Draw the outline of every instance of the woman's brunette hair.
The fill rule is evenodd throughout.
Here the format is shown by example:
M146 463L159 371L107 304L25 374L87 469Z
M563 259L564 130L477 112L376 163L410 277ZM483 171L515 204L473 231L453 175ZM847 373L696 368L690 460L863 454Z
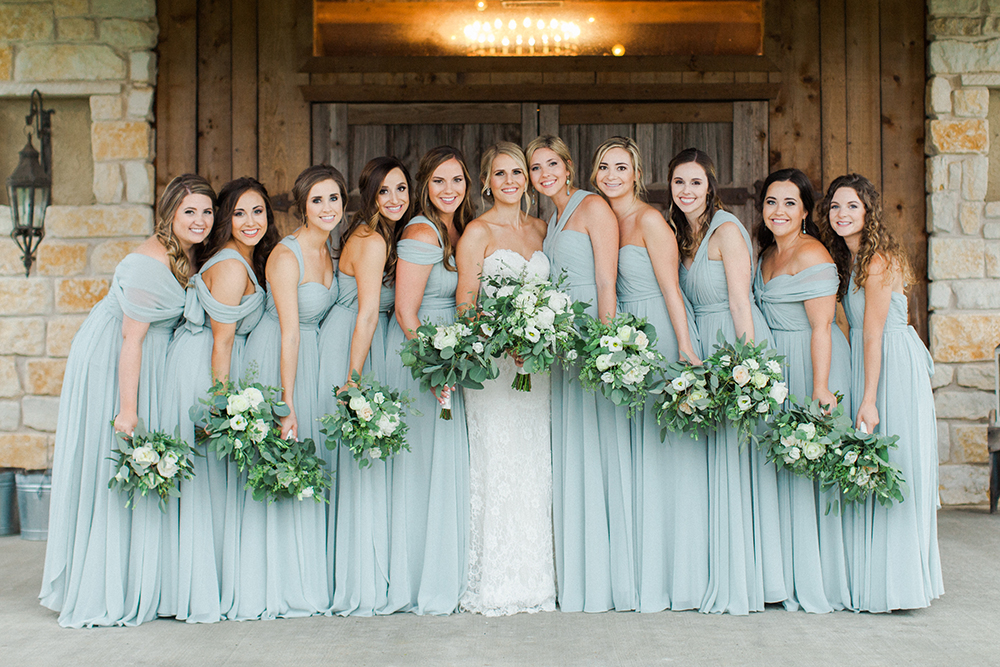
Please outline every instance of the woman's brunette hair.
M262 288L266 284L264 271L267 259L280 239L280 234L275 223L273 210L266 188L258 181L251 177L242 177L229 182L219 191L219 200L217 216L210 234L199 254L199 263L202 264L221 250L232 237L232 219L239 200L247 192L254 191L262 197L265 208L267 227L259 242L253 247L251 264L258 282Z
M314 185L327 180L333 180L339 188L344 210L346 215L348 191L346 180L340 171L326 163L307 167L297 176L292 189L292 196L301 223L306 224L306 210L309 194Z
M755 234L759 253L761 256L766 249L775 243L774 235L763 220L763 207L770 185L777 182L791 182L798 188L799 198L806 213L802 227L803 232L819 240L820 232L813 218L813 212L815 204L812 185L808 177L800 170L793 168L789 168L772 172L765 180L757 199L757 209L762 218L757 224Z
M430 181L438 166L454 158L461 167L466 184L466 192L461 204L454 214L453 223L460 236L464 232L466 226L475 216L475 210L469 195L473 183L470 177L464 156L459 149L449 146L440 146L430 150L421 160L416 175L418 195L418 202L420 213L434 224L441 238L443 250L443 264L447 271L457 271L454 258L455 250L439 212L432 203L429 190Z
M195 248L195 261L197 266L192 267L187 254L181 247L179 241L173 231L174 217L181 206L185 197L192 194L206 195L212 201L213 210L217 203L216 193L207 180L196 174L187 173L177 176L168 183L160 197L157 207L154 234L158 241L166 248L169 266L172 273L181 285L186 288L191 274L200 268L200 248Z
M717 175L712 159L703 151L693 148L688 148L677 154L671 161L668 168L668 183L672 183L674 172L682 164L695 163L702 167L706 175L708 186L705 209L698 221L697 228L693 228L682 211L675 204L671 195L667 218L675 230L682 257L691 257L696 253L716 211L724 210L720 196Z

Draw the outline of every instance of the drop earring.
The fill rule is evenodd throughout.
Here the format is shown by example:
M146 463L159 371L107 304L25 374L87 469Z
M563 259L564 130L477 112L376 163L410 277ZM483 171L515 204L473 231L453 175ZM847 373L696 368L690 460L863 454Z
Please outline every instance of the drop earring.
M492 197L492 194L490 186L489 188L488 186L485 193L487 197Z
M804 218L802 222L802 234L807 234L806 219Z
M570 194L570 188L571 182L569 177L568 176L566 181L567 191L567 196L571 195Z

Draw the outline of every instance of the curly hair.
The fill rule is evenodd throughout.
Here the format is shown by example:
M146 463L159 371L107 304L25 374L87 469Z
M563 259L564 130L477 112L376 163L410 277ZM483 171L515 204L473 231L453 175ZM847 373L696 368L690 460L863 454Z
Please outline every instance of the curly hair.
M597 182L600 165L609 151L615 148L623 149L629 154L634 174L633 191L636 198L644 201L647 190L643 182L644 170L641 155L637 143L629 137L615 136L605 141L596 149L592 164L590 183L597 192L604 196Z
M420 213L434 224L441 238L443 251L443 265L447 271L457 272L455 261L455 249L439 212L431 200L429 189L430 181L438 167L453 158L459 163L466 183L466 192L461 204L454 214L453 223L459 235L463 233L466 226L475 216L475 208L469 196L469 188L473 187L472 182L463 153L459 149L449 146L438 146L424 155L419 164L416 177Z
M176 177L169 182L162 193L157 206L154 234L158 241L166 248L169 266L172 273L181 285L186 288L192 273L200 268L200 248L195 249L196 266L192 267L187 254L181 246L179 240L173 232L173 224L175 216L188 195L197 194L206 196L211 200L213 212L217 204L217 195L207 180L197 174L187 173Z
M838 298L842 300L850 281L853 267L854 273L855 290L864 287L868 280L871 261L877 254L889 262L892 269L884 272L884 281L890 281L894 270L899 272L905 286L912 282L912 271L904 250L892 236L883 219L883 209L880 193L868 179L858 174L853 173L836 178L830 185L819 207L820 230L821 238L835 261L840 279ZM845 240L834 231L830 219L830 208L833 197L840 188L854 189L865 209L864 219L858 252L853 261Z
M696 229L689 223L685 214L676 206L672 195L669 206L667 218L675 232L682 257L691 257L696 253L716 211L724 210L720 196L717 176L713 161L707 154L697 148L688 148L677 154L669 163L667 180L671 185L675 170L683 164L695 163L702 167L706 174L708 185L705 210L701 215Z
M262 197L264 203L267 225L263 235L252 251L252 266L258 282L263 288L266 284L264 269L270 253L280 240L280 234L275 223L273 211L267 190L260 182L251 177L241 177L224 185L219 192L218 201L218 211L215 223L199 254L200 265L221 250L232 237L232 219L239 200L247 192L254 191Z
M775 243L774 235L767 227L763 219L763 206L770 185L777 182L791 182L797 187L801 204L806 214L802 226L802 231L815 239L820 239L821 234L813 218L813 212L815 205L812 185L807 175L800 170L793 168L789 168L772 172L765 180L759 192L756 204L758 212L762 217L757 223L755 233L759 256L762 256L765 250Z

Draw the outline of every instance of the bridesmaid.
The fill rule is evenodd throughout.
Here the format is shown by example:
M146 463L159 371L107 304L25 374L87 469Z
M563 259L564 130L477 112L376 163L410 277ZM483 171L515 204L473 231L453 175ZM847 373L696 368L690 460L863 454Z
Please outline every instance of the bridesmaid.
M109 459L115 431L131 434L140 419L151 430L160 429L159 410L168 343L186 302L184 290L194 269L197 246L209 235L214 219L215 193L206 180L192 173L174 178L165 189L158 205L154 234L119 263L107 296L94 307L73 340L63 383L55 444L48 541L40 599L45 607L60 612L59 623L65 627L135 625L156 617L159 597L159 534L162 517L155 494L136 499L135 509L125 509L125 497L107 489L113 471Z
M845 335L834 323L838 282L836 266L820 240L812 215L814 205L812 185L804 173L796 169L782 169L766 177L758 204L762 219L755 232L761 258L755 275L754 294L772 333L772 346L785 357L784 370L790 393L804 403L815 399L832 409L838 404L834 391L842 394L844 405L850 410L850 350ZM830 502L840 502L837 490L820 491L818 483L785 470L777 471L778 504L786 595L785 609L821 613L850 607L841 515L826 510Z
M839 291L850 326L852 365L851 395L857 428L899 436L898 448L889 450L889 462L899 468L910 490L905 502L884 507L873 500L845 513L845 529L853 609L877 612L924 607L944 593L937 537L938 472L935 411L930 380L934 368L931 358L915 330L907 324L907 301L904 290L912 276L906 255L883 222L881 197L872 183L863 176L851 174L833 180L820 207L821 229L828 249L834 257L841 278Z
M699 608L708 584L708 464L705 439L667 433L667 442L662 442L651 399L647 401L646 409L631 422L638 599L638 610L648 612ZM618 219L620 246L618 261L617 293L619 310L644 318L657 329L657 349L668 361L685 360L699 363L700 344L691 313L690 322L679 284L679 252L674 232L659 212L644 201L643 168L637 144L630 138L616 136L604 142L595 152L590 182L606 197Z
M166 395L162 410L164 431L172 432L179 426L182 439L195 443L195 429L188 410L206 395L214 380L239 380L243 375L246 338L260 320L264 309L264 291L260 284L266 259L279 237L265 187L252 178L240 178L225 185L220 192L218 218L200 254L208 259L189 284L183 322L175 333L168 352L165 379ZM199 446L204 458L194 458L194 477L181 483L179 518L174 505L163 569L160 613L191 622L217 622L223 618L232 602L233 567L237 553L234 540L244 482L234 465Z
M396 271L395 322L390 324L386 339L388 385L408 391L422 416L408 415L410 450L392 460L388 602L380 612L410 611L419 614L447 615L455 611L466 585L469 523L469 451L462 392L452 393L452 421L438 419L438 401L430 394L421 392L409 369L401 365L398 352L422 322L449 323L456 317L455 296L458 278L453 255L459 238L474 214L467 193L469 175L461 151L444 145L431 150L421 160L417 175L417 202L422 213L406 224L399 241Z
M319 363L318 327L337 297L337 280L330 252L330 234L343 217L346 184L340 172L328 165L316 165L306 168L295 180L292 193L302 225L278 244L268 258L265 271L267 291L265 315L250 334L244 353L245 364L256 364L259 380L265 385L280 386L291 414L281 419L281 437L293 439L311 438L321 443L318 421L320 392L317 371ZM235 584L239 591L229 618L244 619L306 616L330 610L329 578L326 560L326 509L314 500L289 499L270 503L253 501L250 493L246 491L240 536L239 570Z
M755 448L742 441L735 427L723 426L708 435L709 511L709 587L700 607L701 612L742 614L763 610L765 603L782 602L786 596L782 567L775 470ZM753 302L751 287L753 269L750 235L736 217L722 209L714 166L709 155L692 147L679 153L670 163L668 175L672 196L668 215L677 232L681 258L680 276L682 289L693 304L698 331L705 337L703 353L709 354L713 336L720 330L729 342L743 336L749 341L771 341L771 336L763 316Z
M353 384L352 373L373 373L377 381L386 382L385 337L394 297L392 282L395 276L397 236L409 218L409 176L403 164L394 157L378 157L366 164L359 179L361 206L341 234L338 273L339 297L320 329L319 342L321 353L319 372L320 414L334 413L338 406L333 387ZM338 475L329 514L327 563L332 575L332 611L341 615L370 616L385 606L388 586L389 463L377 459L362 471L348 448L339 447L326 455L337 460Z
M562 611L635 610L637 602L633 524L633 501L629 423L624 412L602 396L584 390L572 370L565 372L557 366L552 375L552 433L553 511L558 605ZM557 210L549 221L543 249L550 260L552 276L567 272L566 288L572 299L590 302L587 313L606 322L613 318L617 308L615 287L618 257L618 228L614 213L602 198L572 185L574 170L568 148L560 138L546 135L534 139L525 150L533 189L551 199Z

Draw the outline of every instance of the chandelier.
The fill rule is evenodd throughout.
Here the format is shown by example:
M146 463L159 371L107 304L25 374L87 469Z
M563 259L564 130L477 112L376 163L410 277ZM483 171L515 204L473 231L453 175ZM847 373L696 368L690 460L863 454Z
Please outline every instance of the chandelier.
M556 11L562 6L561 2L510 1L501 3L501 9L487 14L488 6L486 0L479 0L476 4L476 9L487 16L468 23L462 29L467 55L559 55L574 56L579 54L582 18L557 16ZM595 23L595 17L587 17L586 23Z

